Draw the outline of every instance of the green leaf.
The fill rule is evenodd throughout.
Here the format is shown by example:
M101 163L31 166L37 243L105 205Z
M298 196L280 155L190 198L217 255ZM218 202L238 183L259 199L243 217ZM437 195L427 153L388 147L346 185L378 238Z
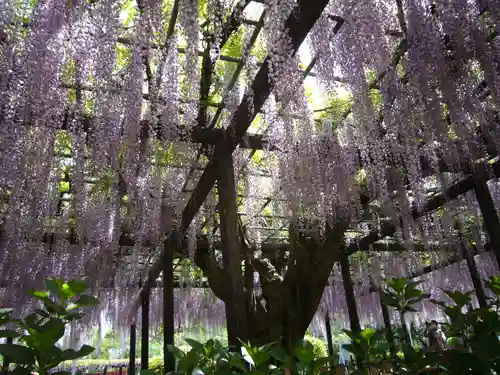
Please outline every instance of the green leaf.
M69 288L73 294L75 296L79 295L84 292L88 289L88 285L86 280L82 279L80 280L72 280L67 283L67 284Z
M382 300L384 304L391 307L398 308L399 306L399 302L395 296L386 292L382 291L380 294Z
M22 335L17 332L12 330L0 330L0 338L13 338L21 336Z
M76 306L81 307L89 307L98 306L100 303L98 299L94 297L87 295L81 295L74 303Z
M315 356L314 352L314 348L312 344L308 341L304 339L297 341L297 343L295 349L295 354L298 358L301 363L306 364L307 364L313 361Z
M47 319L51 317L51 315L47 312L43 310L39 309L35 309L35 313L45 318L47 318Z
M241 349L241 353L243 357L244 360L248 363L253 366L255 366L255 363L252 357L245 346L242 346Z
M62 314L66 312L65 307L55 302L48 298L44 298L42 299L44 306L48 313L53 314Z
M158 375L153 371L148 369L146 370L142 369L144 370L140 370L139 374L142 375Z
M402 277L398 278L394 278L386 282L386 283L388 287L393 289L396 293L402 293L407 285L408 285L409 280L405 277Z
M470 291L466 293L462 293L459 291L448 291L444 290L444 291L449 298L459 307L461 307L465 306L469 303L471 296L474 292L475 291Z
M58 297L62 297L63 296L62 291L63 284L62 280L55 278L47 278L45 282L45 286L52 296L53 295L54 295Z
M500 296L500 277L495 276L491 276L489 280L485 280L485 286L493 292L496 296Z
M70 371L59 371L51 373L51 375L72 375L72 372Z
M286 362L288 358L285 351L282 347L276 347L278 346L271 348L270 352L272 357L284 363L285 362Z
M204 350L204 345L201 343L193 339L186 338L185 340L191 347L192 348L198 352L202 353L206 352Z
M4 358L8 358L12 362L17 364L26 365L34 365L35 361L35 354L32 349L21 345L13 344L0 344L0 353Z
M2 309L0 309L0 325L3 325L9 322L11 318L12 309L4 308Z
M13 309L11 308L0 308L0 317L6 315L10 315L13 311Z
M260 350L256 352L252 355L255 366L259 366L264 363L268 362L270 358L270 352L266 351L260 351Z
M378 331L373 328L369 327L367 327L360 332L360 337L361 335L362 340L368 343L372 343L377 337L377 336L381 334L381 331Z
M42 300L49 297L49 292L45 291L33 290L31 290L26 293L30 296L31 296L35 298L42 299Z
M186 355L181 349L174 345L167 345L168 350L177 358L180 359L182 359L186 357Z
M68 349L61 352L58 356L58 360L62 362L62 361L73 360L84 357L90 354L95 350L94 348L87 345L83 345L80 350L76 351L72 349Z
M80 357L83 357L88 355L94 352L95 349L92 347L88 345L83 345L77 352Z

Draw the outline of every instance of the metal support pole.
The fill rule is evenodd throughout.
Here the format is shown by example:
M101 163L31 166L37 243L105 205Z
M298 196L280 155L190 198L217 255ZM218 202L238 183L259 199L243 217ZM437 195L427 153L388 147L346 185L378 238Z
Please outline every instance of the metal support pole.
M126 375L135 375L135 370L136 370L135 366L136 350L136 327L134 323L130 328L130 340L129 361L129 365L128 374Z
M346 300L350 322L351 331L356 332L360 332L361 328L356 303L354 292L353 284L350 272L349 257L346 251L344 250L340 258L340 263L343 282Z
M142 305L141 314L142 312L141 321L141 365L142 370L148 369L149 365L149 293L142 301Z
M474 189L481 211L485 228L488 234L493 252L495 256L500 269L500 222L486 180L482 175L477 172L473 173L474 181Z
M178 242L177 234L174 232L164 248L165 254L163 265L163 320L164 330L163 334L164 356L164 370L166 374L175 370L175 359L168 347L168 345L174 345L174 289L173 291L174 281L173 264L174 248L177 246Z

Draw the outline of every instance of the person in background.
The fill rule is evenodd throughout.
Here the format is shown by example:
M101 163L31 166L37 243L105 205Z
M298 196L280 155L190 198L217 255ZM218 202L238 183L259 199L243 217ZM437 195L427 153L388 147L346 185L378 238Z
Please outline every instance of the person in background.
M444 351L446 348L446 338L444 334L439 326L438 322L433 319L430 323L426 323L426 334L428 341L428 347L431 351L440 352Z

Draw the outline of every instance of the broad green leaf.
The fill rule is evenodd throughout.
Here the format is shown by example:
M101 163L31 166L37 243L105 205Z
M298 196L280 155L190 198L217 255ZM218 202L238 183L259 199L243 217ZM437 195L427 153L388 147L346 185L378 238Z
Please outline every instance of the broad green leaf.
M407 285L408 283L408 278L404 277L399 277L401 278L394 278L386 282L386 285L390 288L391 288L397 293L402 293Z
M270 342L270 343L264 345L259 348L260 351L269 351L275 344L274 342Z
M143 370L141 369L139 373L141 375L157 375L159 374L157 374L153 371L148 369L147 370ZM162 375L160 373L159 375Z
M22 335L17 332L12 330L0 330L0 338L13 338L21 336Z
M242 346L241 349L241 353L243 357L244 360L248 363L253 366L255 366L255 363L252 357L245 346Z
M66 312L65 308L48 298L43 298L45 299L42 299L44 305L47 311L52 314L62 314Z
M386 292L382 291L380 294L382 300L384 304L391 307L398 308L399 306L399 302L395 296Z
M356 342L360 340L359 335L352 331L348 330L342 330L351 340Z
M193 339L186 338L185 340L191 347L192 348L198 352L203 353L204 353L204 345L201 343Z
M49 297L49 292L45 291L33 290L31 290L27 292L28 295L39 299L44 299Z
M374 328L369 327L364 329L359 333L364 340L369 341L375 336L377 332Z
M39 323L38 325L39 320L40 320L38 315L34 313L25 317L24 320L20 321L19 324L24 328L28 330L31 329L35 329L33 330L38 331L39 327Z
M264 363L268 362L270 358L270 352L268 351L258 351L254 353L252 357L255 364L255 366L259 366Z
M83 313L75 312L68 312L62 315L66 320L70 321L83 319L84 315Z
M496 296L500 296L500 277L495 276L491 276L489 280L485 280L485 286L493 292Z
M94 352L95 349L92 347L88 345L83 345L77 352L80 357L83 357L88 355Z
M0 353L4 358L8 358L12 362L17 364L26 365L33 365L35 362L35 354L32 349L21 345L13 344L0 344Z
M94 297L87 295L82 295L73 303L79 307L89 307L98 306L100 303L98 299Z
M211 358L214 353L214 349L215 343L213 339L209 339L203 346L203 351L205 356L209 358Z
M185 358L186 355L181 349L174 345L167 345L168 350L177 358L181 359Z
M85 279L81 279L79 280L74 280L68 281L68 285L70 290L72 291L74 295L79 295L84 292L88 289L88 285L86 280Z
M0 317L6 316L11 314L13 311L13 309L11 308L0 308Z
M297 341L297 343L295 349L295 354L298 358L301 363L306 364L307 364L313 361L315 356L314 351L313 345L308 341L304 339Z
M54 295L58 297L62 297L62 288L63 284L62 280L55 278L47 278L45 281L45 286L52 296L53 295Z
M35 309L35 313L45 318L50 318L51 315L47 312L44 310L39 309Z
M284 363L285 362L286 362L288 358L286 353L284 349L281 347L280 347L277 346L270 349L271 356L280 361Z
M465 306L469 303L471 296L474 292L475 291L470 291L466 293L462 293L459 291L449 291L443 290L446 294L457 306L461 307Z
M84 357L90 354L95 350L94 348L87 345L83 345L80 350L76 351L72 349L68 349L61 352L58 356L58 360L62 361L73 360Z

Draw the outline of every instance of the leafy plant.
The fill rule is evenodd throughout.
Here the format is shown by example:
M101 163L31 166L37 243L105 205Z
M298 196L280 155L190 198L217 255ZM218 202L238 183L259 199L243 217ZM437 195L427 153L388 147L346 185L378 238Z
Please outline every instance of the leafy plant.
M362 371L375 366L383 360L389 348L388 343L384 341L385 334L385 330L378 330L371 328L366 328L359 332L355 332L347 330L344 330L351 340L351 344L344 345L345 349L354 355L359 372L356 373L362 374Z
M171 352L177 359L176 374L189 375L219 375L239 373L247 373L255 375L263 375L267 374L280 375L284 374L317 375L321 370L332 362L332 358L328 357L316 358L314 347L308 340L300 340L297 344L293 353L288 353L282 348L272 343L261 346L254 346L243 342L239 352L234 352L216 340L209 340L204 344L191 339L185 339L191 348L188 352L184 351L178 347L172 345L168 347Z
M406 337L412 346L413 345L412 338L410 331L407 329L405 321L405 314L408 312L416 312L414 305L425 299L430 297L430 294L425 293L416 287L422 282L418 282L410 281L408 278L402 277L400 278L394 278L386 282L384 290L381 291L381 297L383 302L388 306L395 308L400 314L401 323Z
M311 343L313 347L314 354L316 359L324 357L326 357L329 355L328 350L327 343L323 340L314 336L308 335L306 333L305 339Z
M402 277L400 278L394 278L386 282L385 289L381 292L383 301L386 305L394 308L400 312L416 312L417 310L413 306L417 303L430 296L430 295L421 291L416 287L422 282L415 282L411 281L407 278Z
M176 372L182 374L191 375L206 374L204 375L229 373L231 369L238 369L243 370L245 366L241 353L231 352L217 340L210 339L204 344L192 339L184 339L190 345L191 349L186 352L174 345L169 345L168 348L177 360Z
M84 344L79 350L69 349L63 350L55 344L64 336L66 325L74 321L80 320L83 316L82 308L95 306L100 303L97 299L89 295L83 294L88 288L86 280L74 280L66 282L56 278L48 278L45 282L45 290L30 290L29 295L41 301L44 309L37 309L31 314L22 319L16 320L12 319L12 309L1 309L0 314L0 327L10 323L18 326L17 330L1 329L0 337L17 338L17 343L0 344L0 353L4 358L4 366L6 362L15 364L11 372L17 375L31 374L33 372L44 375L64 361L73 360L84 357L93 352L94 348ZM63 371L55 374L63 375L67 372Z

